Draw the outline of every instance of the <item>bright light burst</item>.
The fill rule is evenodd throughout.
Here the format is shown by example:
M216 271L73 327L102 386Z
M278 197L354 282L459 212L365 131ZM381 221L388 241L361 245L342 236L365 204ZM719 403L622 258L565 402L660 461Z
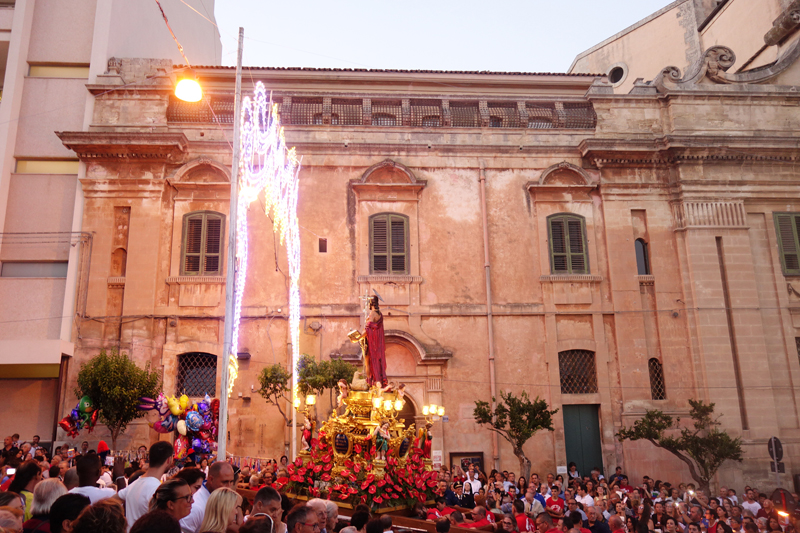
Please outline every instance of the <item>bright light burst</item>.
M299 359L299 304L300 240L297 212L299 166L294 148L287 149L276 103L272 103L262 82L257 82L253 98L245 97L242 102L241 127L241 149L237 225L236 255L238 266L235 288L234 315L230 358L229 363L230 377L228 394L232 391L234 381L238 373L237 350L243 291L245 286L248 254L247 206L258 197L261 191L265 191L266 213L273 212L273 230L279 233L281 244L286 243L290 282L289 309L289 327L291 332L293 369L293 382L296 383L297 364Z

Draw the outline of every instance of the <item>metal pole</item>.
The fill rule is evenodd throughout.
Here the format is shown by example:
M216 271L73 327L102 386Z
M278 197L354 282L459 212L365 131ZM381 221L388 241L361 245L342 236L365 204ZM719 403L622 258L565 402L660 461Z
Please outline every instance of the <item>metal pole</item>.
M776 485L776 489L780 488L779 465L778 456L776 448L774 439L770 439L769 444L771 450L775 469Z
M226 299L224 329L223 358L221 371L220 388L220 415L218 433L218 447L217 460L226 461L227 433L228 392L230 357L237 357L238 346L232 346L232 338L234 313L236 262L236 239L238 196L238 182L240 147L241 84L242 74L243 37L244 29L239 27L238 52L235 88L235 102L233 148L230 191L230 207L228 241L228 255L226 279Z

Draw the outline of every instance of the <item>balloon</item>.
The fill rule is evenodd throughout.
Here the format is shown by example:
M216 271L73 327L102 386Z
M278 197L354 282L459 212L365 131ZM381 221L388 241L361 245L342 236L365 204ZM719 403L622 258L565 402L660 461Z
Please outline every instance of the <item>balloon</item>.
M187 411L185 410L189 407L190 403L189 397L185 394L183 394L179 399L179 405L182 411Z
M204 422L203 418L198 411L189 411L186 415L185 421L185 425L188 431L195 432L199 431Z
M187 432L187 426L185 420L179 420L176 425L176 428L178 432L181 436L186 436Z
M184 459L187 455L189 450L189 444L185 436L180 436L175 440L174 447L174 460L180 460Z
M174 396L170 396L166 398L170 413L175 416L179 416L182 412L179 400Z
M66 416L59 422L59 426L65 431L70 438L74 438L78 436L78 432L75 426L74 421L71 416Z
M84 395L80 400L78 406L78 410L82 413L89 413L95 410L92 400L88 396Z

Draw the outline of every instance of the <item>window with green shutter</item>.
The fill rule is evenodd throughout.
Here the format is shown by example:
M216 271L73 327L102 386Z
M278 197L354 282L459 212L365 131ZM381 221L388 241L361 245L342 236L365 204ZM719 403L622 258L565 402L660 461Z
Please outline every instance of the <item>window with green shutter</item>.
M405 274L409 273L408 248L408 217L397 214L384 213L370 216L370 272L376 274Z
M585 222L584 218L578 215L566 214L558 214L548 217L548 227L551 267L551 274L588 274L589 270L586 240Z
M800 213L775 213L774 218L782 268L784 275L800 275L800 244L798 237L800 234Z
M183 223L182 253L181 262L181 275L196 275L201 276L222 274L224 231L224 214L208 211L190 213L184 216Z

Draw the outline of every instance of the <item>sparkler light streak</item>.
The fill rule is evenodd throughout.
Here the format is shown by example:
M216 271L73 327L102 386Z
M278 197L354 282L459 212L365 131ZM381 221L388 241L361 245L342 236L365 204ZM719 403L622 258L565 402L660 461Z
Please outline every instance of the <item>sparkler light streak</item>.
M299 303L300 239L297 213L299 165L294 148L287 148L276 104L272 103L262 82L257 82L253 98L245 97L242 102L241 127L241 151L238 205L236 255L238 265L235 285L233 330L229 363L230 374L229 395L238 372L237 349L242 300L246 279L248 252L247 206L258 197L261 191L265 192L265 213L273 212L273 230L279 233L281 244L286 243L290 278L289 323L292 344L293 382L297 381L297 364L299 360L299 326L300 312Z

